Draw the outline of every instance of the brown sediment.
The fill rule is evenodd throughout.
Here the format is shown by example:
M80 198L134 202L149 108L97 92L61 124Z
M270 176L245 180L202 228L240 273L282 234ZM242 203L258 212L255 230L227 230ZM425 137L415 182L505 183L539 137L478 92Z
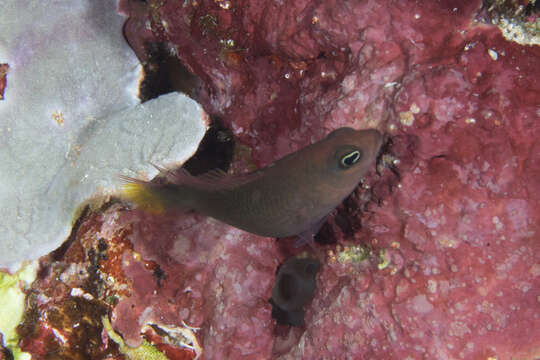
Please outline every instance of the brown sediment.
M1 63L0 66L0 100L4 100L5 98L5 90L7 86L7 75L9 71L9 64L5 63Z

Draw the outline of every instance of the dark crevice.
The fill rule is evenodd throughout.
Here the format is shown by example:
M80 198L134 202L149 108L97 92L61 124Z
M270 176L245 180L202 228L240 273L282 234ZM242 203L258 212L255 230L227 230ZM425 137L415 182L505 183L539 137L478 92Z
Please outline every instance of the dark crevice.
M108 201L102 204L99 208L95 209L91 209L91 205L84 205L78 213L79 213L71 229L70 235L67 238L59 247L50 253L47 257L46 263L51 263L61 261L65 255L68 249L69 249L76 239L78 230L83 223L88 217L92 213L96 211L100 213L104 212L108 208L119 201L118 199L113 197ZM40 272L46 272L46 269L39 268L38 273L38 277L40 277Z
M272 306L272 316L278 324L294 326L304 326L304 308L309 305L314 295L316 288L316 276L321 266L320 260L313 258L305 258L291 257L281 264L276 270L276 275L271 298L269 301Z
M167 276L164 270L162 270L160 266L157 264L156 263L157 267L153 270L153 275L156 279L156 281L158 288L161 288L162 285L161 282L167 279Z
M537 15L540 11L540 1L528 1L526 5L521 1L507 0L483 0L481 9L477 17L477 19L486 23L490 23L493 20L497 20L501 18L511 19L519 23L529 23L528 17Z
M540 1L536 0L537 1L529 2L527 5L524 12L524 15L528 17L528 16L535 15L539 13L540 13Z
M197 101L200 90L201 83L198 77L190 72L181 62L169 49L165 44L159 43L150 43L147 47L148 60L143 64L144 70L144 78L140 85L139 96L142 102L155 98L161 95L176 91L181 92Z
M48 263L56 262L61 260L74 241L76 240L76 236L79 228L83 222L86 219L90 212L90 206L87 204L81 212L80 215L72 227L71 232L66 241L62 245L52 252L50 254Z
M2 347L1 348L0 353L4 359L9 360L13 360L14 358L13 354L8 348Z
M197 151L191 158L187 160L183 166L191 175L199 175L214 169L220 169L226 172L229 168L234 154L234 140L231 133L216 117L212 117L212 123L198 147Z
M446 159L449 157L445 154L438 154L440 155L436 155L432 156L430 160L436 159L439 158Z
M322 226L320 230L314 237L314 241L318 244L323 245L327 245L336 244L337 242L334 230L333 229L331 224L327 221Z

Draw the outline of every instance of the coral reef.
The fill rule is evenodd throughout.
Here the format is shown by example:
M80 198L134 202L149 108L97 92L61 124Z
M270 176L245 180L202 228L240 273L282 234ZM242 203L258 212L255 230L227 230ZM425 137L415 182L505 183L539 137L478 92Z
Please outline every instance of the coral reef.
M36 279L26 291L26 310L22 321L17 328L17 333L21 337L20 348L35 358L92 359L122 359L124 355L128 359L190 359L200 350L196 339L192 336L193 328L168 328L149 321L143 329L145 339L138 338L139 344L134 345L133 341L127 340L131 348L113 329L107 317L115 305L122 306L123 302L121 298L131 295L135 297L141 295L138 291L152 285L146 284L144 278L132 280L129 275L124 275L122 268L127 257L141 258L129 241L130 229L112 229L124 212L122 207L113 204L106 206L99 211L88 215L85 221L76 225L76 234L60 248L40 259L39 270ZM160 282L158 265L148 260L143 266L151 274L155 274L151 281L154 285ZM136 286L139 281L141 288ZM139 314L137 309L133 314ZM164 336L165 329L168 335Z
M51 353L74 359L97 359L105 357L143 353L159 355L156 351L172 359L190 359L201 353L210 358L218 356L212 349L221 350L217 345L223 341L235 346L224 357L233 359L239 354L262 354L271 352L271 307L267 300L270 296L272 277L268 276L277 266L278 260L274 258L275 245L267 239L248 234L210 219L202 220L198 217L185 218L177 214L158 216L128 210L116 203L87 216L77 227L76 236L53 253L41 259L38 276L27 293L27 306L24 319L17 329L21 339L21 349L39 358ZM210 289L215 289L211 297L204 297ZM204 340L204 353L201 348L201 335ZM106 318L111 313L112 327ZM223 318L224 311L232 316Z
M145 58L147 43L162 42L203 82L198 98L207 112L219 115L232 131L238 143L252 150L232 167L241 170L251 161L260 167L340 126L377 127L390 135L387 153L379 163L380 176L370 176L365 187L347 199L318 236L344 244L340 251L330 246L328 260L317 277L320 285L306 314L305 331L291 330L273 339L274 355L283 358L315 357L398 358L534 358L540 354L538 244L540 151L535 139L540 135L539 84L540 48L508 41L487 18L481 1L414 4L410 2L282 2L238 1L188 2L182 7L171 1L149 1L147 6L134 7L124 1L120 8L131 16L124 30L139 58ZM531 7L527 18L536 21L536 7ZM227 354L228 345L221 341L220 350ZM353 252L361 243L366 250Z
M344 125L359 128L377 127L389 137L377 166L334 213L318 235L314 251L321 260L313 301L305 308L304 327L276 325L269 302L278 265L295 252L285 239L276 240L254 236L194 213L147 214L116 203L83 217L70 243L43 259L38 276L27 296L27 315L19 330L24 352L41 351L35 344L47 344L51 350L80 341L85 346L68 348L79 356L128 356L130 346L150 352L159 349L169 357L307 359L327 358L382 359L534 359L540 357L540 243L537 236L540 219L540 107L540 48L506 40L498 26L491 24L480 1L429 2L389 1L185 1L120 1L120 10L130 16L123 31L141 61L152 63L151 48L164 47L196 76L192 94L209 114L219 117L237 141L231 169L237 173L266 165ZM79 318L58 306L69 298L78 305L85 298L88 316ZM82 342L74 324L83 320L89 334L100 333L100 348L89 338ZM174 61L163 62L173 77L184 72L174 70ZM168 85L185 82L182 74ZM37 289L47 296L32 298ZM101 317L111 314L111 325ZM537 15L533 6L528 17Z

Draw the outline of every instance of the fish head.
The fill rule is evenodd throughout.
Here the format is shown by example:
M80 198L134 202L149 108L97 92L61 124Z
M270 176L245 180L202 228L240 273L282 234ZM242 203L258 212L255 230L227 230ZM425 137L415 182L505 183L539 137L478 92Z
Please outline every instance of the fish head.
M333 131L324 139L326 156L325 167L325 171L330 175L328 179L333 179L336 183L346 187L352 186L354 187L373 165L378 155L383 141L383 137L381 133L374 129L360 130L356 130L347 127L343 127Z

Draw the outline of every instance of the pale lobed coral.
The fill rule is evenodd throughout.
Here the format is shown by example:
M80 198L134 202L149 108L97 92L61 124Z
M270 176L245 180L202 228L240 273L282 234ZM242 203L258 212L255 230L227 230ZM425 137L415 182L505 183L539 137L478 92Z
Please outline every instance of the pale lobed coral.
M99 0L73 2L65 0L53 2L8 0L3 2L0 14L0 64L8 64L9 72L2 78L6 83L0 103L0 237L0 267L16 268L22 260L36 258L56 248L69 234L76 209L88 197L113 190L119 173L134 175L140 172L152 171L147 161L164 162L181 162L194 152L205 131L205 116L200 106L183 95L171 94L140 105L136 95L141 66L122 36L123 18L116 13L115 2Z

